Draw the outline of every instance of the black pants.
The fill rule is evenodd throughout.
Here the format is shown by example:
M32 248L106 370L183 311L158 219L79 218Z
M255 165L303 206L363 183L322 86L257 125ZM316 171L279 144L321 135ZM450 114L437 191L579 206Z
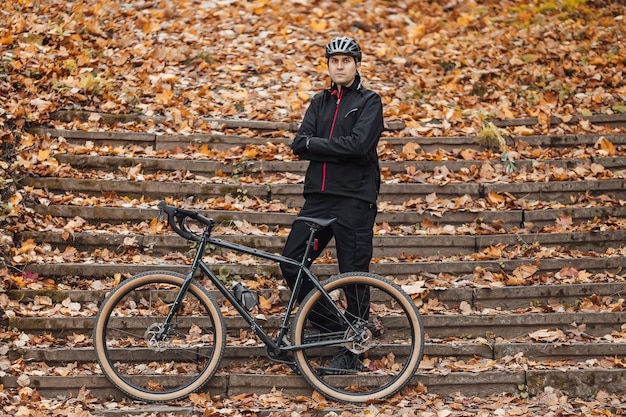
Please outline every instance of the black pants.
M336 221L316 234L317 244L306 263L308 267L325 249L330 241L334 236L339 268L339 272L368 272L370 263L373 253L373 227L377 213L376 205L362 200L335 196L315 196L307 198L300 212L299 216L326 218L337 217ZM309 228L305 222L298 221L293 223L292 228L283 250L283 255L298 260L302 259L310 232ZM347 293L348 312L357 318L367 320L369 311L369 287L355 288ZM311 320L315 326L339 330L339 323L321 310L326 310L321 305L317 312L320 318ZM297 275L298 270L296 266L281 263L281 270L288 285L293 289ZM314 286L311 282L305 279L296 298L300 303Z

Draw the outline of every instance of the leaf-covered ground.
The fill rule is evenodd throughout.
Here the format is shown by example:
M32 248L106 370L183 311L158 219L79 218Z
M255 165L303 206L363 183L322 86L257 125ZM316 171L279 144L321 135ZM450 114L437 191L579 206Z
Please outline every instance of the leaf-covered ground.
M146 174L139 165L112 172L79 170L55 162L54 152L205 160L293 159L287 146L276 144L220 152L200 147L165 155L146 148L121 149L71 146L63 142L36 142L21 130L30 123L49 123L60 128L133 130L170 133L225 132L221 125L206 118L299 122L312 94L328 85L323 47L330 38L339 35L355 36L365 50L362 71L366 85L382 94L386 121L403 121L406 128L396 134L418 137L399 153L381 141L380 156L385 161L485 161L480 170L391 173L383 170L384 182L431 183L554 181L623 178L623 174L593 163L577 165L576 169L556 169L538 165L528 170L508 172L498 161L500 153L465 150L428 153L419 150L419 136L474 135L482 130L484 118L537 118L538 125L510 127L513 135L622 132L593 125L577 116L626 113L626 45L626 5L620 1L536 0L531 2L454 0L446 1L323 0L315 3L304 0L155 0L105 1L18 0L6 2L0 12L0 168L1 216L16 215L11 224L15 232L45 228L70 234L85 231L129 232L128 225L89 224L78 219L63 222L19 212L25 196L32 203L153 207L154 202L55 194L39 190L13 194L13 184L23 175L60 175L77 178L110 178L149 181L207 181L184 172ZM178 405L195 407L196 415L252 415L266 409L283 410L272 415L298 417L323 408L336 408L328 416L603 416L625 415L626 397L599 392L595 399L578 399L551 390L530 399L519 395L442 398L417 386L385 402L348 411L317 396L293 398L279 392L219 398L197 393ZM132 410L137 404L99 401L87 392L66 400L43 398L25 382L20 390L0 389L0 415L89 417L105 410ZM520 284L614 282L617 276L566 268L554 274L535 275L530 264L506 276L478 271L467 277L425 276L426 284L408 283L417 299L427 286L450 287L460 286L489 287ZM75 334L61 340L3 330L0 336L0 375L70 375L94 370L73 364L57 367L6 359L9 341L20 347L90 347L90 338ZM150 257L138 258L131 248L123 253L78 251L70 246L63 253L27 240L13 249L11 240L0 233L1 256L16 263L69 261L154 262ZM477 202L462 196L452 201L432 195L397 204L381 202L382 211L423 210L441 214L449 210L556 208L504 195L491 195ZM521 141L507 151L514 160L552 159L579 160L624 155L624 150L603 139L592 146L559 151L528 147ZM0 308L21 316L42 315L53 317L92 316L96 306L67 300L57 303L43 296L32 303L17 303L0 293ZM583 254L554 248L522 245L492 247L466 260L542 257L622 256L619 249ZM542 366L523 356L492 362L483 361L425 360L423 366L433 372ZM49 119L51 113L62 108L117 114L139 114L166 121L105 125L95 113L87 122L63 123ZM510 312L516 313L624 311L623 297L587 298L578 306L553 304ZM517 340L550 343L624 341L626 330L590 339L581 327L566 332L544 329ZM460 234L503 233L495 224L446 229L427 223L408 229L377 225L377 234ZM287 212L293 210L279 203L219 198L202 202L196 208ZM621 218L575 223L565 215L540 231L548 233L626 228ZM0 266L5 284L27 289L58 288L58 282L22 273L6 279L7 270ZM475 311L463 304L452 310L432 299L419 307L428 314L498 314L494 311ZM550 367L624 368L623 357L576 364L553 362ZM301 176L287 173L281 176L259 175L236 178L239 183L300 182ZM567 207L622 206L624 202L608 196L588 197ZM221 233L284 234L284 230L261 230L248 224L237 224ZM111 287L111 281L64 282L65 288L100 290ZM162 233L162 225L141 222L131 233ZM216 173L209 181L230 182L232 177ZM379 263L437 259L376 259ZM282 372L260 363L258 372ZM551 116L576 123L554 125ZM170 256L169 262L186 263L188 259ZM521 234L538 230L514 230Z
M171 405L169 410L157 413L141 412L141 406L126 401L102 403L87 391L83 391L75 398L64 400L42 398L30 389L24 388L17 391L0 392L0 399L10 401L13 405L5 406L6 414L17 417L62 416L67 417L89 417L100 416L107 412L112 413L153 417L177 417L190 415L208 417L226 416L235 417L253 417L259 415L270 417L300 417L313 416L336 417L488 417L505 416L528 417L534 416L553 417L578 416L582 417L597 416L607 417L624 415L626 397L611 395L603 391L598 393L597 398L585 400L570 397L556 390L549 390L533 398L524 398L508 395L494 395L486 397L467 397L460 394L445 398L429 393L422 385L413 389L405 390L384 403L376 403L347 410L345 405L328 402L319 395L293 397L276 390L266 394L245 394L224 398L211 397L204 394L192 394L189 401ZM177 407L185 408L185 414L174 411Z
M20 125L27 121L43 121L51 111L70 108L110 113L136 113L167 116L178 131L211 130L200 117L234 118L285 121L299 121L311 95L328 84L323 53L325 44L335 35L355 36L364 50L362 73L368 86L382 93L386 118L405 121L409 132L426 136L444 132L475 133L483 117L508 118L538 117L541 127L547 128L553 115L567 121L575 116L626 111L624 76L626 60L624 3L615 1L537 0L532 2L457 0L447 2L358 0L309 2L304 0L221 0L103 1L21 0L8 2L2 10L0 80L1 122Z

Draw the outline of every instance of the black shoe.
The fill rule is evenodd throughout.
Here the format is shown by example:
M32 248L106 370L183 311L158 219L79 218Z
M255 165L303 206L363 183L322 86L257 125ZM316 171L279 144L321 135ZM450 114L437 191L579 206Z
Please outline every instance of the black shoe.
M354 353L342 346L332 359L327 367L322 369L322 373L326 375L344 375L350 373L358 372L363 370L364 366L360 360L359 355Z

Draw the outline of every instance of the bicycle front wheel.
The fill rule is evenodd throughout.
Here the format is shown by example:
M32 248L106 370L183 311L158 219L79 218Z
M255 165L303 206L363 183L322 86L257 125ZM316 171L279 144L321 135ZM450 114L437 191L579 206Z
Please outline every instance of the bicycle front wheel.
M354 272L341 274L324 282L323 286L337 309L316 289L312 290L302 302L292 325L292 338L295 346L302 345L295 352L295 362L308 383L329 399L352 403L360 403L389 397L410 382L423 358L424 332L421 317L413 301L398 285L383 277L374 274Z
M192 282L170 323L166 325L165 321L185 280L183 275L166 271L153 271L139 274L121 283L104 300L97 315L93 332L94 349L102 371L113 385L132 398L148 401L169 401L181 398L201 388L215 373L223 356L226 340L225 326L218 304L204 287Z

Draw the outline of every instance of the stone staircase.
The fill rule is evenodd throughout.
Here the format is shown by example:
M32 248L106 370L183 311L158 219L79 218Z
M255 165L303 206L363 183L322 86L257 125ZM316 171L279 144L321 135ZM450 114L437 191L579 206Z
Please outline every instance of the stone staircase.
M516 162L517 172L527 174L526 182L502 174L492 181L472 179L471 174L486 166L501 174L503 165L496 154L489 160L453 157L462 149L485 150L469 138L384 138L385 150L399 156L381 161L386 180L382 187L372 270L411 288L420 287L412 294L422 311L426 333L425 359L412 383L425 385L429 392L483 396L503 392L535 395L550 386L584 398L602 390L623 393L626 386L626 282L624 278L626 219L626 134L602 135L617 148L612 155L597 149L601 134L509 138L509 146L524 150ZM223 134L181 136L126 132L103 132L34 128L32 134L64 139L54 151L59 167L42 174L35 169L21 181L26 204L33 212L33 223L24 227L15 242L33 242L22 254L25 280L41 284L8 291L12 310L6 327L22 335L7 353L15 371L3 378L4 388L19 387L21 374L29 375L29 383L44 396L75 395L84 387L100 398L123 398L99 372L91 346L91 328L100 301L115 282L143 271L161 268L185 273L190 244L171 232L155 233L156 202L166 198L187 207L195 207L217 220L226 239L279 252L302 199L300 178L307 166L302 161L239 159L230 161L184 156L183 149L224 150L239 146L288 146L290 139L261 131L254 137ZM268 372L262 345L236 341L246 331L243 319L229 315L226 320L232 335L222 371L207 386L212 395L234 395L276 388L293 395L311 395L311 389L300 376ZM256 275L281 283L278 265L230 262L217 265L222 273L253 280ZM330 245L329 261L315 265L315 272L325 278L337 272ZM414 159L400 156L408 141L419 143L422 152ZM562 175L558 180L539 181L532 175L555 167ZM554 158L541 159L526 157L539 151ZM276 318L269 316L265 327L277 326ZM50 226L37 228L38 217Z

